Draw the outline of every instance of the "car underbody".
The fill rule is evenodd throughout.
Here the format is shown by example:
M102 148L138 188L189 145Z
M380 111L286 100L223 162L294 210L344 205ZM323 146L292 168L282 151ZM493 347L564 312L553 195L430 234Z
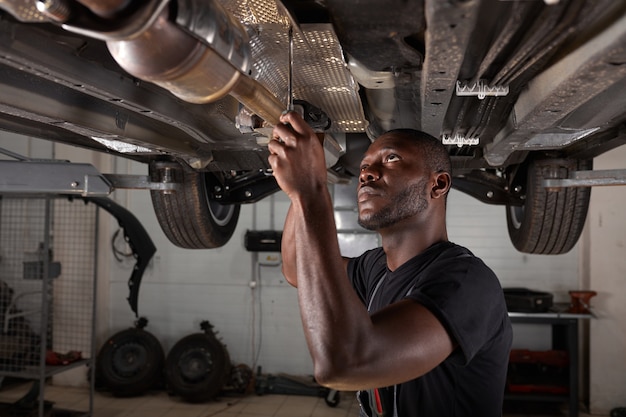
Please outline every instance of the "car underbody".
M591 170L593 158L626 142L626 1L604 0L517 1L509 0L427 1L267 0L180 0L176 1L82 0L15 1L0 0L0 66L0 129L107 152L149 164L152 181L180 183L177 193L152 190L155 211L166 234L179 247L208 248L224 245L234 230L241 203L254 203L278 190L268 170L266 143L273 124L293 100L308 122L324 136L329 178L336 183L357 176L361 155L372 139L391 128L420 129L444 141L453 161L453 186L487 203L506 206L510 237L521 252L553 254L568 252L578 239L585 220L590 192L589 183L545 187L545 181L566 179Z

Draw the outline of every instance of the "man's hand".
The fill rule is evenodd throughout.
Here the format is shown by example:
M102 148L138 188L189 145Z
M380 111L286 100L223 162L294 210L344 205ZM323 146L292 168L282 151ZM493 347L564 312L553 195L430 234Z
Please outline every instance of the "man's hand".
M319 191L321 187L326 187L327 177L323 147L316 134L298 113L291 111L281 116L280 120L282 124L276 125L273 131L273 136L268 145L270 155L268 160L278 183L282 190L293 200L303 196L315 196Z

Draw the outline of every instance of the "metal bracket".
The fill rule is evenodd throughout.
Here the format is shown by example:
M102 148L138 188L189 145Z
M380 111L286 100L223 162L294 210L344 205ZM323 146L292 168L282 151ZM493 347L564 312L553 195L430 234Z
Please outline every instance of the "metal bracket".
M584 187L599 186L605 186L626 185L626 169L615 169L613 170L577 171L570 172L569 177L564 179L544 179L542 185L546 188Z
M149 176L145 175L114 174L113 174L102 174L104 178L110 182L114 189L144 189L158 191L176 191L179 187L179 183L169 182L155 182L151 181Z
M460 148L466 145L469 146L474 146L479 145L480 141L480 137L470 137L457 133L453 136L449 134L443 134L442 139L442 144L447 145L455 145Z
M506 96L509 92L509 86L491 86L483 80L479 80L479 81L472 83L457 81L456 86L456 96L476 96L481 100L488 96Z
M66 161L45 160L43 161L22 159L18 161L0 160L0 193L13 193L75 195L86 197L106 197L116 189L126 188L133 189L144 189L164 191L175 191L179 184L167 182L151 182L148 176L136 175L101 174L93 165L82 163L73 163Z

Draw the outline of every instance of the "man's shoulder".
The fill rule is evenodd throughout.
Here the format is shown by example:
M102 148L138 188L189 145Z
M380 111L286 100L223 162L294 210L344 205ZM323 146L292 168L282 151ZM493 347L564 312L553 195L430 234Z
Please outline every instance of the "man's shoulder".
M446 242L449 244L441 250L441 255L438 257L443 260L448 261L452 258L461 261L461 262L474 263L488 267L480 257L474 254L471 250L464 246L451 242Z
M450 256L461 257L477 257L468 248L464 246L451 241L448 241L443 244L441 248L441 252L446 254Z
M367 250L359 256L353 258L349 258L348 263L348 272L350 276L355 274L359 275L363 274L367 275L372 271L386 268L386 256L382 247L379 247Z
M485 262L466 247L450 242L446 242L447 244L443 246L424 271L428 275L440 282L447 280L461 280L466 285L487 285L491 283L498 288L500 284L496 274Z
M417 257L416 260L421 263L425 262L434 266L439 266L451 263L464 262L473 262L476 260L481 261L468 248L450 241L446 241L433 245Z
M378 247L367 250L360 255L351 260L358 263L366 263L370 264L375 263L379 263L384 261L386 265L386 256L384 251L382 247Z

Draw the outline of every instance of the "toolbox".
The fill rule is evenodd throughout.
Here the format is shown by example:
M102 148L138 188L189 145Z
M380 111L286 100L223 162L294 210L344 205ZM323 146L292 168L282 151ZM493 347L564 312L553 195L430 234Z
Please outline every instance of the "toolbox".
M531 313L546 312L553 306L553 294L546 292L537 291L524 288L504 288L504 293L507 310L511 312L527 312Z

